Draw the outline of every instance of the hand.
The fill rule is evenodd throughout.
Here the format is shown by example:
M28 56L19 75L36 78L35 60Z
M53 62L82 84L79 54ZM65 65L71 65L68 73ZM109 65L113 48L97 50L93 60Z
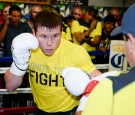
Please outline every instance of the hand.
M11 17L12 16L8 15L4 18L5 20L5 25L9 25L9 22L11 21L9 21Z
M90 27L90 29L93 29L91 30L95 29L98 21L94 19L91 24Z
M13 62L10 68L10 72L15 75L18 76L23 76L25 73L28 67L28 63L30 55L30 49L33 49L34 50L38 48L39 44L37 38L33 35L29 33L23 33L17 36L13 39L11 48L12 52Z
M107 48L105 47L103 47L99 49L103 52L106 52Z
M62 76L64 79L64 84L68 91L75 96L77 96L81 95L84 91L89 82L90 82L92 78L93 77L89 76L89 74L79 68L73 67L67 67L69 68L65 68L62 72Z

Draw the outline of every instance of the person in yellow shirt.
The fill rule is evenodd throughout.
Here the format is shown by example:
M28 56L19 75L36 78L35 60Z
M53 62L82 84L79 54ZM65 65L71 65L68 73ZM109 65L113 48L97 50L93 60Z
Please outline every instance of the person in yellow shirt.
M88 97L88 99L86 103L86 105L82 113L82 115L135 115L135 108L134 110L135 102L135 97L134 99L135 93L134 89L135 87L135 20L135 3L131 5L124 14L124 15L122 19L122 25L117 32L118 33L122 32L123 34L123 38L125 42L125 54L129 63L130 67L129 71L120 75L117 77L111 77L111 76L98 83L91 93Z
M62 69L69 67L76 67L80 68L90 74L90 76L96 77L102 73L96 69L96 68L91 61L91 59L85 49L62 38L62 23L63 21L61 15L57 11L52 8L46 8L46 9L38 13L35 17L33 22L34 26L33 34L25 33L19 35L19 36L15 37L12 43L12 53L14 61L11 66L6 72L4 77L6 83L6 87L10 92L16 90L21 84L23 80L23 76L28 70L29 74L29 79L30 85L34 99L34 101L37 105L37 109L33 115L70 115L75 113L77 107L79 102L80 96L75 96L70 93L66 89L64 85L62 74Z
M98 11L95 7L91 6L89 6L85 8L83 19L78 20L78 21L76 20L72 22L71 31L71 32L73 35L73 43L83 46L86 51L92 51L96 50L96 46L97 47L99 43L101 38L102 26L101 22L95 18L98 16ZM95 56L91 56L91 57L94 61Z
M75 17L71 15L68 16L64 18L63 19L64 25L63 23L62 34L63 38L72 42L73 42L73 38L71 37L73 37L71 33L71 27L72 23L75 19Z

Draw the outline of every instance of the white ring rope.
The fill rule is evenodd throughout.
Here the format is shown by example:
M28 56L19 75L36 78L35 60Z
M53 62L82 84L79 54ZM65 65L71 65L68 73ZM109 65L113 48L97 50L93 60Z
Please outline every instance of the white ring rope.
M11 94L24 93L31 93L31 89L29 88L17 88L14 92L10 92L6 89L0 89L0 94ZM108 69L109 65L110 64L97 64L95 65L97 69ZM4 67L0 68L0 74L4 74L5 73L8 68L9 70L9 67Z

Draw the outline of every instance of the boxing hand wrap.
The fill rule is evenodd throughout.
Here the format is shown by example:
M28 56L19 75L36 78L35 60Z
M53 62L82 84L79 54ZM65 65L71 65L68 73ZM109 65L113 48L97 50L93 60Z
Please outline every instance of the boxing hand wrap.
M88 98L87 96L82 96L80 100L80 102L76 112L81 111L83 111Z
M28 63L30 56L30 49L34 50L38 48L39 44L37 38L33 35L29 33L23 33L21 34L20 34L13 39L11 47L12 54L13 60L13 62L10 68L10 72L15 75L18 76L23 76L25 74L28 67Z
M77 113L79 111L83 111L88 98L89 97L84 95L88 93L89 94L90 94L94 88L94 87L100 82L96 80L92 80L86 87L84 92L83 93L81 98L80 101L79 105L77 109Z
M91 93L94 88L99 82L100 81L94 80L93 80L90 82L89 83L86 87L84 91L80 100L79 107L78 105L77 112L79 111L83 111L87 100L88 98L89 97L84 95L88 93L89 95L90 91Z

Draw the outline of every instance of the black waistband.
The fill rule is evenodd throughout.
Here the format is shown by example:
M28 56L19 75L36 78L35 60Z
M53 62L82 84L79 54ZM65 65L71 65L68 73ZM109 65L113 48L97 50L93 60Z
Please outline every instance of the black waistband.
M35 113L33 114L36 115L74 115L76 111L77 107L73 108L72 110L64 112L60 112L50 113L43 111L39 109L36 109Z

